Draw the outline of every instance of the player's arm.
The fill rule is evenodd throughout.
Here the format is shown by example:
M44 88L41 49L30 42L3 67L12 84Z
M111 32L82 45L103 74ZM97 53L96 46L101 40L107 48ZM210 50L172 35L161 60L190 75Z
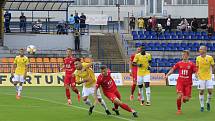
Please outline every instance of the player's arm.
M29 59L27 57L25 65L25 68L24 79L27 75L27 73L29 69Z
M149 65L148 70L150 70L151 69L152 57L150 53L149 55L148 61Z
M94 65L93 64L92 62L88 63L83 63L83 66L82 71L86 71L85 70L90 68Z
M170 76L174 71L175 70L179 67L177 66L179 66L177 62L170 70L166 75L165 77L167 80L168 76Z
M211 59L211 67L215 78L215 73L214 60L212 56Z
M13 64L11 68L11 76L14 76L14 71L17 66L17 58L15 58Z

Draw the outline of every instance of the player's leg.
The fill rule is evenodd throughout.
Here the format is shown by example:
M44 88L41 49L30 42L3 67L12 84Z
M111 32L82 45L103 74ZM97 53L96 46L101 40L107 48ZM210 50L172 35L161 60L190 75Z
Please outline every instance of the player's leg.
M104 108L107 115L111 115L110 111L109 111L107 106L101 95L99 88L97 91L97 96L98 100L102 106ZM93 92L92 95L94 94ZM93 91L94 93L94 90ZM94 96L93 95L93 97L94 97Z
M146 101L146 106L150 106L151 104L150 105L151 99L151 95L150 82L150 75L146 75L145 77L144 75L144 81L146 93L147 103Z
M133 80L133 82L131 86L131 95L130 95L130 100L133 100L134 99L134 92L137 84L137 73L132 73L132 80ZM139 94L139 93L138 93ZM138 96L139 96L139 95Z
M19 88L18 82L19 84L19 80L20 80L18 75L14 75L13 79L12 77L13 84L16 90L16 98L19 96L17 96Z
M22 86L25 81L24 76L21 76L20 74L19 78L18 82L19 80L19 85L17 95L17 99L20 99L21 97L22 88L24 88Z
M207 103L206 101L207 105L207 110L210 111L210 106L211 108L210 104L212 96L213 88L214 88L213 85L213 81L212 80L208 80L207 82L206 80L206 87L208 90L207 99Z
M77 95L78 100L80 103L80 96L81 98L80 93L78 90L76 86L75 77L71 77L71 87L74 93L75 92Z
M182 98L183 95L182 92L178 92L177 95L177 114L181 114L181 110Z
M192 86L193 85L189 84L185 86L183 94L183 101L184 103L188 102L191 97L192 87Z
M137 76L138 89L139 89L141 100L141 105L144 105L144 100L143 87L143 76Z
M91 93L92 95L92 89L94 88L87 88L83 87L82 94L82 98L85 104L89 106L90 106L89 111L88 110L89 115L91 115L94 108L94 106L89 98L88 98Z
M201 105L200 111L203 112L204 110L204 91L206 87L206 81L200 80L199 81L198 87L199 91L199 95L200 107Z
M68 104L69 106L72 102L71 103L70 90L70 81L71 77L67 75L65 75L64 84L65 92L67 99Z

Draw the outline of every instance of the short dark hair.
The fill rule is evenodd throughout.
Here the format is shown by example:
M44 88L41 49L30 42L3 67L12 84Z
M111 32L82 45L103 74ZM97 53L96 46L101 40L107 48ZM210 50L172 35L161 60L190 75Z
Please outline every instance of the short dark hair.
M81 59L80 58L76 58L75 61L81 62Z
M183 50L183 53L185 53L189 55L190 53L190 51L188 50Z
M107 69L107 66L105 65L103 65L99 68L102 70Z
M68 48L66 49L72 51L72 48Z
M18 49L21 51L22 51L26 50L23 48Z

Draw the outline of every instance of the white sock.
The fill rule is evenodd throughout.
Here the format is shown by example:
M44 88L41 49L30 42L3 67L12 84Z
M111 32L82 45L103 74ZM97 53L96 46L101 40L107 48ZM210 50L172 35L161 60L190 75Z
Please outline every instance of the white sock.
M199 95L200 105L202 107L204 107L204 95Z
M17 94L18 93L19 87L18 85L14 85L16 89Z
M207 94L207 103L210 103L211 101L212 95L211 94Z
M150 87L148 87L147 86L146 91L147 102L150 102L150 96L151 90L150 92Z
M141 100L144 101L144 99L143 88L138 88L138 89L140 93Z
M90 106L91 108L92 104L91 102L88 98L86 101L84 101L86 105Z
M20 96L21 95L22 87L23 86L19 86L18 91L18 96Z
M101 98L101 103L102 107L106 110L108 110L108 109L104 100L102 99Z

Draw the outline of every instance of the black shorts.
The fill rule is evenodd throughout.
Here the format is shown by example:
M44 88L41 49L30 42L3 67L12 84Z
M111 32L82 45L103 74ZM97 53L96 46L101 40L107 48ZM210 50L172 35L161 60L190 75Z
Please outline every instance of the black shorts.
M80 23L80 28L86 28L86 24L84 23Z

